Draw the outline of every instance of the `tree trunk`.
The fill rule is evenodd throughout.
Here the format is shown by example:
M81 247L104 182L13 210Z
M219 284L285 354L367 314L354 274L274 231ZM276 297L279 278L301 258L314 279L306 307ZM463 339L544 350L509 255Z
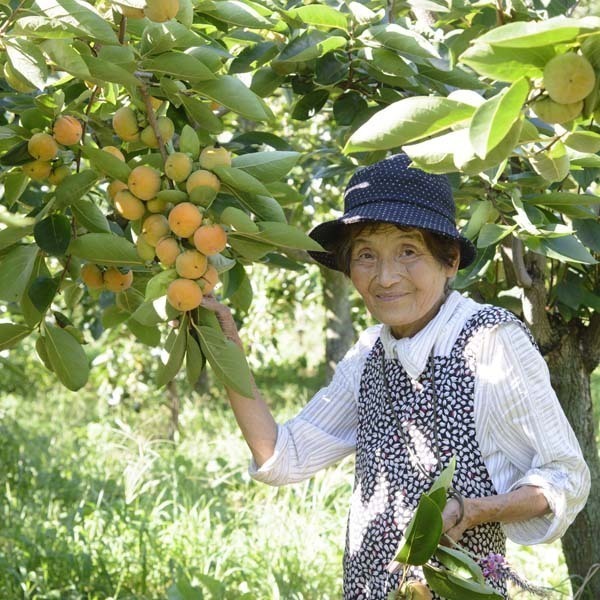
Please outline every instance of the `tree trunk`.
M551 380L560 402L580 444L586 461L590 469L592 486L588 502L562 539L562 546L569 574L578 578L572 580L574 591L580 586L582 580L592 565L600 561L600 460L596 443L597 425L594 421L591 392L591 376L590 365L586 365L586 357L582 350L580 327L571 326L567 335L562 336L560 345L546 356L551 376ZM581 599L592 600L600 598L600 573L586 585Z
M337 364L354 341L354 329L352 325L349 295L350 291L350 283L346 276L339 272L325 268L321 268L323 292L323 298L326 315L326 380L330 379Z

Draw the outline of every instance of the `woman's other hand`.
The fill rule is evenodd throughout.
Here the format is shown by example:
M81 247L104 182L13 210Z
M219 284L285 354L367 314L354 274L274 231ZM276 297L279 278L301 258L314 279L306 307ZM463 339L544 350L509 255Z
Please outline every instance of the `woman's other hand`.
M201 306L215 313L218 321L225 336L242 348L242 344L237 327L230 308L220 302L211 294L208 294L203 297Z

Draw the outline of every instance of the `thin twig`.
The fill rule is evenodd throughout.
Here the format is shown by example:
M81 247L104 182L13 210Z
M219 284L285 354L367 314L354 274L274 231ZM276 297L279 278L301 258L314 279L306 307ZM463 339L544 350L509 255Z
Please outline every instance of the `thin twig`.
M524 288L532 288L533 281L525 266L523 254L523 244L519 237L513 235L512 240L512 261L517 279L518 283Z

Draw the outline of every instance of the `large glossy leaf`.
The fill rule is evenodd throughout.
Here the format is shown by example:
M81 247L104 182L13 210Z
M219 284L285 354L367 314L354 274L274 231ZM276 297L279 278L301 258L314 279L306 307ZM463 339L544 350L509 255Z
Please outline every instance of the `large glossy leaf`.
M178 52L168 52L142 61L142 68L151 71L160 75L165 74L177 78L192 82L214 80L215 76L211 70L201 61L189 54Z
M323 251L322 247L305 233L296 227L286 224L278 222L269 222L259 221L257 224L261 230L259 234L251 234L262 241L281 247L287 248L319 251Z
M520 48L517 54L514 49L498 47L480 43L476 43L462 54L458 60L469 66L479 74L496 80L510 82L516 81L523 77L534 79L542 76L544 66L555 54L553 47L527 48Z
M197 332L202 352L211 366L215 375L221 383L248 398L253 398L252 378L243 350L234 343L226 338L222 333L213 328L205 326L200 326L195 328Z
M38 222L34 227L33 231L35 240L40 249L48 254L56 256L61 256L65 254L71 240L71 222L69 218L61 214L53 214Z
M29 182L28 176L21 172L10 172L5 175L3 183L4 183L4 190L3 201L6 206L11 206L14 202L18 201L26 189Z
M206 363L206 360L202 353L199 345L196 339L192 335L188 333L185 360L186 358L186 375L189 385L195 386Z
M127 327L134 335L138 341L147 346L152 347L156 347L160 345L161 339L161 334L159 329L155 326L145 325L134 319L130 318L126 322Z
M319 27L337 28L346 30L348 26L348 19L346 14L324 4L312 4L298 7L288 11L289 15L300 19L303 23Z
M29 38L54 39L68 38L72 39L78 33L76 29L61 21L51 19L41 16L23 16L16 21L12 33L15 35Z
M570 160L565 147L561 142L556 142L550 149L532 153L528 157L530 163L536 173L537 173L549 182L556 182L561 181L569 174L570 166Z
M562 261L586 264L598 264L594 258L581 242L574 236L569 235L567 236L552 238L541 238L529 237L525 238L525 242L528 247L551 258Z
M210 133L214 133L217 134L222 132L224 127L220 119L215 115L207 104L196 98L182 94L179 96L184 107L189 116L201 127Z
M219 2L215 2L207 13L216 18L231 24L252 29L269 29L273 27L273 23L268 19L263 16L251 6L238 0L220 0Z
M98 180L98 175L95 171L89 170L85 170L71 175L64 179L57 187L55 192L57 200L57 208L63 208L68 206L73 202L79 199L92 189Z
M435 556L439 562L456 576L468 579L472 579L481 584L485 584L485 580L481 569L477 563L468 555L457 548L453 548L440 545L435 552Z
M218 79L213 81L203 81L195 84L194 87L200 94L213 100L235 112L240 115L256 121L265 121L273 118L272 112L262 99L253 92L240 80L232 76L223 76Z
M59 279L48 276L40 276L33 281L28 289L28 297L35 309L40 313L40 317L51 305L58 291L60 282Z
M110 82L122 85L130 90L134 90L142 85L142 81L126 69L119 65L93 56L82 56L91 74L91 79L101 85L106 82Z
M480 158L485 159L488 155L506 136L515 122L519 119L529 91L529 82L523 78L518 80L510 86L480 105L476 110L472 118L469 130L470 141L476 154Z
M69 41L61 39L52 39L43 41L41 45L44 51L57 66L58 68L80 79L87 80L91 80L91 75L87 65L79 53L74 49Z
M399 563L414 565L424 565L434 553L439 543L442 533L443 524L441 511L437 503L426 494L422 494L415 513L408 526L403 536L399 550L395 558Z
M475 110L472 106L446 98L438 97L419 96L400 100L379 111L355 132L350 138L344 149L345 153L395 148L443 131L453 125L471 117Z
M117 179L126 183L128 179L131 169L126 163L110 153L87 144L82 147L82 154L90 160L92 168L114 179Z
M220 166L213 169L223 184L236 189L242 192L267 196L270 194L264 184L251 174L242 169L233 167Z
M146 285L145 298L147 301L155 300L165 296L169 285L173 281L178 277L176 270L174 268L162 271L150 279Z
M25 325L10 323L0 323L0 351L8 349L15 346L20 341L26 337L31 333L31 329Z
M551 208L553 207L571 204L591 207L600 204L600 197L592 194L587 194L583 193L579 194L571 192L559 192L553 191L548 193L524 196L523 200L530 203Z
M43 327L45 348L49 362L63 385L72 391L76 391L86 384L89 374L89 361L80 343L69 333L61 328L47 324Z
M237 254L251 261L259 260L269 253L275 250L275 246L234 233L229 233L228 240L231 247Z
M38 247L33 244L16 247L0 258L0 300L8 302L18 302L21 298L29 280L32 272L38 251Z
M581 19L560 17L539 21L520 21L507 24L493 29L479 38L477 41L495 46L514 48L530 48L544 46L553 46L561 43L574 41L581 31L598 29L600 25L600 17L590 17Z
M6 52L12 66L19 75L36 88L42 90L45 88L48 71L46 61L38 46L24 39L12 39L8 38L5 43Z
M82 0L35 0L37 1L33 4L39 8L42 14L56 21L65 23L79 32L80 37L85 37L92 41L97 42L115 45L119 43L116 35L108 21L97 12L92 5Z
M234 158L232 162L232 167L241 169L256 178L265 183L279 180L287 174L295 165L300 157L300 153L296 152L276 151L270 152L260 152L244 154Z
M76 223L86 228L90 232L103 233L107 233L111 232L109 223L101 209L90 199L85 197L76 200L71 203L71 210L76 220Z
M181 322L173 344L169 350L169 356L167 362L159 367L156 379L156 384L159 388L172 380L179 371L182 365L186 350L187 335L188 335L187 329L188 319L184 316Z
M144 261L140 258L134 245L126 239L120 236L110 233L90 233L79 237L71 242L69 249L69 253L88 261L98 264L108 266L120 266L143 265Z
M427 172L439 174L449 173L457 170L454 161L454 152L457 143L463 143L464 135L462 131L451 131L451 132L417 143L402 146L402 150L409 156L415 166Z
M428 565L424 565L423 570L427 583L432 590L447 600L502 600L503 596L496 592L490 587L477 582L460 579L446 569L441 569Z
M440 58L439 52L430 42L418 33L403 27L397 24L378 25L370 28L364 37L371 37L383 46L391 50L404 54L428 59L435 58Z
M516 229L516 225L512 226L492 224L484 224L479 233L477 240L477 248L485 248L496 244Z

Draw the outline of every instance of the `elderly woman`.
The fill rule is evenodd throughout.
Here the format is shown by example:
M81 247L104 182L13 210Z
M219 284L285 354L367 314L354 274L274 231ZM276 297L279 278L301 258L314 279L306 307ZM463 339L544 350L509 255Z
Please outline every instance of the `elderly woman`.
M526 327L510 311L477 303L449 289L454 275L474 261L475 247L456 230L454 201L447 178L410 168L407 156L399 154L357 171L345 191L345 211L342 218L319 225L310 234L327 251L310 253L319 263L347 274L373 317L382 324L366 329L338 366L330 384L318 392L293 420L278 426L257 390L252 400L228 390L236 418L254 457L249 471L255 479L275 486L299 481L355 452L355 484L350 504L344 561L344 599L383 599L399 585L398 577L387 570L419 499L454 454L458 461L452 485L461 496L448 502L443 513L444 532L475 555L504 554L506 536L521 544L547 543L560 537L585 503L589 489L589 473L576 440L550 385L547 367ZM209 297L204 305L216 312L226 336L242 345L229 310ZM505 582L492 580L488 582L506 596ZM420 570L412 569L409 577L422 578Z

